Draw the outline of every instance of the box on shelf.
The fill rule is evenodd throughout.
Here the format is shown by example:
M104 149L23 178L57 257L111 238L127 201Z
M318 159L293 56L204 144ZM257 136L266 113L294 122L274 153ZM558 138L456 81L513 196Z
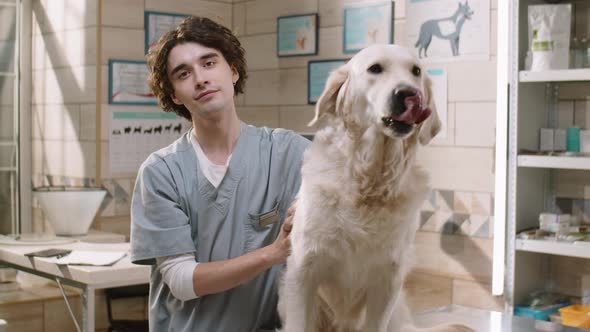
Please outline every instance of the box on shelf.
M586 153L590 153L590 130L581 130L580 133L580 152Z
M570 127L566 129L566 150L570 152L580 152L580 128L576 127Z
M550 128L540 128L539 135L540 138L539 143L539 150L542 151L549 152L554 150L554 130Z
M590 329L590 306L587 306L579 304L575 304L570 306L564 307L559 309L562 319L562 324L568 326Z
M566 136L566 129L562 128L558 128L554 129L554 140L553 147L554 151L556 151L561 152L566 151L567 146L566 141L567 143ZM590 141L589 143L589 149L590 147Z
M568 150L568 142L570 145L570 149L572 149L572 142L577 142L577 151L581 150L580 144L584 144L579 142L582 139L573 139L575 133L571 132L571 128L569 131L570 136L568 141L568 129L562 128L539 128L539 152L564 152ZM585 133L587 137L586 147L590 153L590 130L581 130L579 134L581 138Z
M539 226L541 230L553 233L562 234L564 235L568 233L571 219L571 215L569 214L540 213L539 218Z

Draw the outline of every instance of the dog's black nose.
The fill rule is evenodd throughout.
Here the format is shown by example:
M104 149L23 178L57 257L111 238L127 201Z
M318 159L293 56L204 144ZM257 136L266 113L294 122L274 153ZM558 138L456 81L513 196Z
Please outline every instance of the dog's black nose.
M407 110L406 105L406 99L409 97L413 97L417 95L418 91L414 88L407 86L399 86L393 91L392 102L392 111L394 115L401 115Z

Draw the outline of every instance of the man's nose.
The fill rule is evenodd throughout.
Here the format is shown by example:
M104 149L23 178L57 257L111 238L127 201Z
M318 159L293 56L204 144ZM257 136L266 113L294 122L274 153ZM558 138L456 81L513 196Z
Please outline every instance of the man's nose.
M199 88L201 88L209 84L209 81L206 75L206 74L199 70L195 70L193 77L195 86Z

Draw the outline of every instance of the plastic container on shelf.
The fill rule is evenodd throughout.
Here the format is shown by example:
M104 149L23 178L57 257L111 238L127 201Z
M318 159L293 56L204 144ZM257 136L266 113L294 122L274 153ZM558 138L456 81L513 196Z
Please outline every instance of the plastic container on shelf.
M561 313L562 321L563 325L581 328L590 329L590 306L583 305L579 304L575 304L566 307L560 308L559 311Z
M560 304L548 305L535 308L530 308L532 307L518 305L514 307L514 315L522 317L532 318L536 320L550 321L550 314L556 313L561 308L569 305L569 303L562 303Z

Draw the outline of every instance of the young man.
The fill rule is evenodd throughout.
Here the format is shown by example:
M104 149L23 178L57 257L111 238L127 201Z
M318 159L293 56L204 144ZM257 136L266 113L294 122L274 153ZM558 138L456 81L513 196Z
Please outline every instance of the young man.
M240 122L235 109L234 96L242 92L246 75L244 51L236 37L226 28L206 18L191 17L186 19L174 30L163 36L148 54L149 84L164 111L173 111L191 121L194 127L171 145L152 154L140 167L132 200L131 257L136 264L153 264L150 291L150 331L274 331L279 322L276 312L277 296L277 277L290 249L288 238L292 215L290 207L300 185L300 170L303 152L309 142L295 133L284 130L259 129Z

